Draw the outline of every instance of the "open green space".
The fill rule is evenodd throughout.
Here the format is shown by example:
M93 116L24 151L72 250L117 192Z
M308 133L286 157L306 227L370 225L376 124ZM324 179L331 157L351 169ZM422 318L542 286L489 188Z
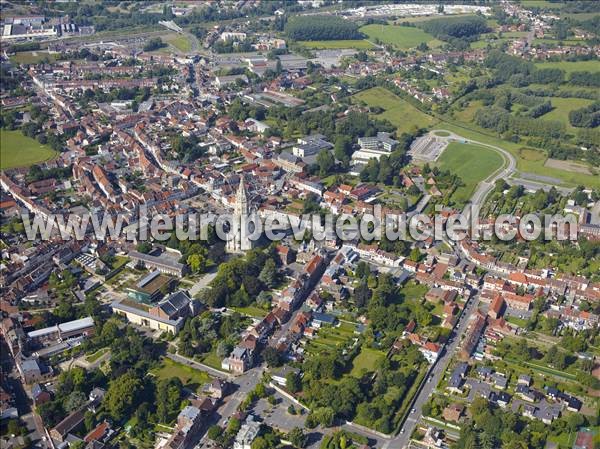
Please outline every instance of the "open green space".
M206 373L176 362L168 358L164 358L161 363L161 366L150 371L153 375L160 379L168 379L174 377L178 377L184 385L185 387L196 391L211 380L211 377Z
M370 37L371 41L377 39L386 44L390 44L399 49L408 49L413 48L422 43L426 43L431 47L439 46L442 43L429 34L419 28L394 25L369 24L363 27L359 30Z
M523 148L522 144L506 141L491 135L484 131L480 131L476 129L475 125L444 120L443 125L439 125L440 129L448 130L466 138L479 141L488 144L498 146L510 152L517 159L517 170L521 172L525 172L562 179L563 183L572 186L583 185L590 188L600 188L600 177L596 176L570 172L563 170L544 166L546 158L538 158L534 160L523 159L518 152ZM543 150L531 149L544 155Z
M540 8L559 9L563 7L563 4L546 0L523 0L522 3L523 7L528 8Z
M600 71L600 61L596 60L591 60L587 61L562 61L546 62L536 63L535 66L541 69L550 68L557 68L565 71L567 74L578 71L583 71L596 72Z
M423 284L418 284L413 281L409 281L402 287L400 291L400 295L402 296L403 300L415 300L419 301L424 298L425 295L429 289L429 287Z
M264 318L268 313L268 311L264 309L254 306L248 306L246 307L233 307L233 309L241 314L253 317L260 318Z
M188 37L183 35L177 34L176 35L168 36L165 40L166 42L182 52L188 52L192 50L192 45Z
M458 143L454 142L449 144L438 160L438 164L441 169L448 170L460 177L464 185L456 189L451 198L457 203L464 204L469 200L479 182L486 179L502 166L504 162L503 157L495 151L491 149L477 145Z
M421 111L408 102L382 87L375 87L355 94L354 99L365 103L371 107L380 107L385 111L373 116L380 119L386 119L398 128L397 133L407 132L411 132L421 128L427 128L438 122L435 118Z
M351 49L364 50L373 48L373 44L366 40L356 39L358 40L341 40L319 41L298 41L297 43L302 46L307 48L314 49Z
M18 64L37 64L41 62L56 62L56 55L45 51L27 51L25 52L19 52L10 57L11 62Z
M354 358L352 368L350 375L354 377L361 378L366 373L375 372L386 355L383 351L381 351L369 348L363 346L359 354Z
M9 131L7 130L0 130L0 169L6 169L29 166L38 163L49 160L55 156L56 152L46 145L42 145L34 139L25 136L18 130Z
M88 363L92 363L96 362L96 361L110 350L110 348L106 347L100 349L93 353L86 356L86 360Z
M204 355L203 356L201 360L202 363L211 367L220 370L222 370L221 365L222 360L221 359L216 353L216 347L215 349L210 352L209 352Z
M593 103L593 101L591 100L579 98L562 98L552 97L550 100L554 109L540 117L544 120L555 120L565 124L568 130L573 131L577 131L578 129L570 125L568 114L573 110L585 107Z

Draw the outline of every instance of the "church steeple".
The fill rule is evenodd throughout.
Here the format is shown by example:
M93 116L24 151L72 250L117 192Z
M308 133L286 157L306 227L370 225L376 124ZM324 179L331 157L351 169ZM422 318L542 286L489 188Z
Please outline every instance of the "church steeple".
M240 215L248 215L248 202L246 189L245 188L244 179L242 176L240 182L236 196L236 201L234 209L235 214L239 216Z
M226 250L231 253L238 253L252 249L254 242L249 239L247 233L248 231L244 227L250 211L249 210L248 197L245 185L244 179L242 176L236 195L233 214L233 222L242 227L236 230L233 238L227 241Z

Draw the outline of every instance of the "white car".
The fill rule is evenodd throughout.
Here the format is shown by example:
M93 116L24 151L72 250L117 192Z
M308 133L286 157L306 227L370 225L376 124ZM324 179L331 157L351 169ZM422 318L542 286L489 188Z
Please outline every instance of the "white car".
M405 430L403 427L400 432L402 434L406 433L405 432Z

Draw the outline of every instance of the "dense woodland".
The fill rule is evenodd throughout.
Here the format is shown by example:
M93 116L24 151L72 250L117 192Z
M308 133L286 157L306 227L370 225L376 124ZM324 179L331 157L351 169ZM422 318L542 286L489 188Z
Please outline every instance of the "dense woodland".
M303 41L357 39L361 39L365 36L358 31L358 25L350 21L334 16L294 16L289 19L284 27L284 31L289 38L296 40Z

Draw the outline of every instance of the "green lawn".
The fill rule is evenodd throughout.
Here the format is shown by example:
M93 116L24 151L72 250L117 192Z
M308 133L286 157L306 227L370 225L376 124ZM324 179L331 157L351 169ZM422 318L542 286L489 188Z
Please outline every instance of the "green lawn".
M413 281L409 281L400 291L400 295L401 294L405 300L415 300L419 301L423 299L429 288L423 284L418 284Z
M360 92L352 97L356 100L361 101L372 107L380 107L384 109L383 113L375 115L376 118L385 119L389 120L392 124L398 128L397 133L410 132L420 128L427 128L438 122L435 118L421 111L408 102L389 91L381 87L375 87L370 89Z
M150 371L150 373L160 379L168 379L174 377L178 377L184 385L186 387L195 391L202 387L205 384L211 381L211 377L206 373L176 362L165 357L162 361L161 366Z
M569 131L577 131L577 128L571 126L568 118L569 114L572 110L583 108L593 103L593 101L591 100L579 98L564 98L552 97L550 100L554 109L540 117L544 120L555 120L565 124L565 125Z
M102 356L107 353L110 349L107 347L100 349L94 353L90 354L86 356L86 361L90 363L94 363L95 362Z
M248 306L246 307L233 307L233 309L241 314L253 317L260 318L264 318L268 313L269 312L261 308L254 306Z
M192 47L190 40L185 36L177 34L177 35L170 36L164 39L166 42L174 47L184 53L191 51Z
M583 71L596 72L600 71L600 61L596 60L590 60L588 61L566 61L548 62L536 63L535 66L541 69L546 68L558 68L565 71L568 74L572 72L579 71Z
M371 41L377 39L386 44L390 44L399 49L408 49L413 48L424 42L431 47L439 46L440 42L431 35L418 28L393 25L370 24L363 27L359 30L370 37Z
M43 51L28 51L26 52L20 52L10 57L11 61L17 64L37 64L43 61L53 62L56 61L56 55Z
M381 362L386 356L385 352L369 348L363 346L359 354L354 358L352 368L350 375L354 377L361 378L364 373L369 372L374 372L379 366Z
M545 0L523 0L522 3L523 7L528 8L536 7L543 8L555 9L559 9L563 7L563 4L554 2L552 2Z
M447 170L459 176L464 184L464 186L458 188L452 195L452 200L459 204L465 204L470 198L479 182L487 178L491 175L503 165L504 161L503 157L495 151L481 146L469 144L463 144L454 142L449 144L438 160L438 164L441 169Z
M221 362L222 362L221 358L217 355L215 350L212 351L204 355L201 360L203 364L207 365L213 368L220 370L222 370L221 366Z
M314 49L351 49L364 50L373 48L373 45L369 41L357 39L358 40L341 40L319 41L298 41L297 43L302 46L307 48Z
M24 136L20 130L9 131L5 130L0 130L0 169L5 169L28 166L51 159L56 155L56 152L46 145L42 145L34 139Z

